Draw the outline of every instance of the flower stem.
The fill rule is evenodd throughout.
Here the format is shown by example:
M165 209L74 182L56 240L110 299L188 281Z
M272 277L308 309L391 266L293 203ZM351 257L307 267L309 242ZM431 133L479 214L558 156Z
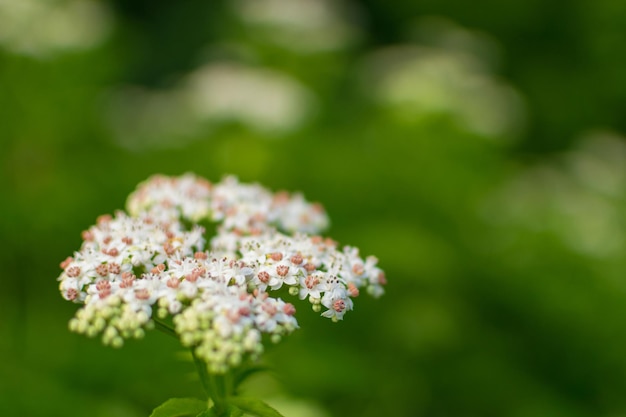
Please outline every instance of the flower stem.
M197 356L192 347L191 351L197 370L206 393L213 402L213 410L216 416L220 417L229 415L229 409L227 401L227 398L233 395L234 389L232 382L232 378L230 373L223 374L209 373L205 362Z
M213 390L210 383L210 377L207 370L206 363L197 357L194 351L194 347L190 349L193 359L194 363L198 372L201 382L206 394L211 398L213 398Z
M178 339L178 336L175 330L170 326L166 323L162 321L157 318L153 318L153 322L155 323L155 328L160 331L164 333L177 339Z
M208 372L207 364L195 354L193 346L190 351L200 379L205 392L209 398L213 401L215 414L219 417L228 416L226 398L233 394L234 390L232 376L228 373L224 375L218 374L212 374ZM156 318L152 318L155 324L155 328L166 334L178 339L175 329L166 323Z

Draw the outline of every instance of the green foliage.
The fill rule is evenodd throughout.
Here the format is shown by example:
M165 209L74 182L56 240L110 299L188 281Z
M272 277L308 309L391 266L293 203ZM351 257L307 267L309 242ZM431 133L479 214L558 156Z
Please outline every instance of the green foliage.
M261 400L253 398L239 397L231 397L227 399L229 403L237 407L245 412L258 417L284 417L280 413L270 406Z
M415 2L376 0L358 3L368 24L356 23L357 38L339 49L303 50L308 36L289 36L289 44L271 43L276 30L240 20L229 2L195 0L187 2L103 2L115 23L107 40L86 50L58 49L44 56L23 55L6 39L31 40L45 25L33 23L16 38L7 38L0 23L0 242L1 246L0 339L0 415L147 416L163 398L204 396L191 359L178 360L179 343L155 331L117 351L70 333L66 326L76 307L61 300L55 286L59 263L80 243L80 232L93 224L97 215L119 209L135 185L153 173L179 174L189 170L215 181L227 173L277 189L300 190L326 207L332 220L331 236L377 256L389 279L388 293L378 301L357 297L353 316L338 324L324 322L305 304L296 304L301 328L280 344L269 348L264 358L275 376L270 381L251 376L240 389L248 397L308 399L331 415L535 417L542 415L576 417L616 416L626 414L626 288L623 102L626 90L626 43L620 41L626 19L624 1L572 2L566 7L550 2L489 2L481 7L457 0ZM181 93L190 73L207 63L226 58L253 67L270 68L305 86L313 97L308 118L291 131L262 130L241 119L198 120ZM467 77L450 78L460 89L448 94L434 82L419 84L428 94L424 111L416 111L422 101L384 103L376 94L393 80L377 76L374 54L393 43L421 47L423 62L451 64L443 67L410 67L416 72L456 77L463 68ZM418 23L427 15L441 15L465 30L477 30L491 39L477 46L459 33L433 41ZM517 113L521 126L497 131L484 130ZM401 96L412 86L399 83L393 93ZM267 109L275 96L260 95ZM519 98L522 110L510 104Z
M206 401L193 398L171 398L153 410L149 417L173 417L196 416L204 415L208 405Z
M208 409L201 412L201 413L196 416L197 417L216 417L216 415L213 409Z

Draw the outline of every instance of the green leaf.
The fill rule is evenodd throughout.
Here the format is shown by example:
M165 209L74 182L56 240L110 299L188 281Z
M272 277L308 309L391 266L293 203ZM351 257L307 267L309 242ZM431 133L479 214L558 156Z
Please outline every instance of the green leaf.
M249 377L257 373L269 370L270 368L266 366L251 366L238 373L235 378L235 387L237 387Z
M239 408L233 405L229 405L228 407L229 415L231 417L242 417L244 414L244 412Z
M213 409L208 409L201 412L201 413L195 416L196 417L217 417Z
M250 414L260 417L285 417L276 410L261 400L256 399L252 398L240 397L229 397L227 400L228 403L234 405L244 411Z
M226 411L226 414L222 414L230 417L242 417L244 413L241 409L233 405L229 405ZM214 408L210 408L203 411L199 414L194 417L220 417L216 413Z
M208 402L194 398L170 398L158 407L154 409L150 417L172 417L195 416L204 411L208 408Z

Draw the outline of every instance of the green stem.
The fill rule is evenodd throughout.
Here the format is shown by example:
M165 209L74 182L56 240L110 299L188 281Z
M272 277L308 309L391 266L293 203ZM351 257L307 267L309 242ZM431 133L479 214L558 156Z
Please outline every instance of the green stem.
M153 322L155 323L155 327L156 329L161 331L166 334L178 339L178 336L174 328L173 328L166 323L157 318L153 318Z
M207 368L207 364L195 354L194 347L190 348L194 363L198 372L204 390L208 397L213 401L215 414L219 417L228 416L226 398L234 394L233 378L229 372L224 375L218 374L210 374ZM152 318L155 324L155 328L166 334L178 339L178 336L174 328L157 318Z
M196 356L192 348L192 355L202 382L204 388L214 405L213 408L215 415L219 417L225 417L229 415L229 410L227 400L227 398L234 394L234 390L230 373L220 374L209 373L205 362Z
M193 346L190 350L203 387L207 396L213 399L214 396L210 381L210 376L207 369L206 363L202 359L198 358L194 351Z

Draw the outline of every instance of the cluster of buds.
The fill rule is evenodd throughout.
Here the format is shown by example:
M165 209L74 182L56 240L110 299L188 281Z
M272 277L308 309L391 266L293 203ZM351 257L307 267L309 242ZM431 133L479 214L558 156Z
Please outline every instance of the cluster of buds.
M345 247L340 250L334 241L316 235L329 224L322 206L308 202L299 194L273 193L258 185L241 184L231 176L216 184L188 174L181 177L154 176L143 183L128 197L127 213L119 211L113 216L101 216L95 225L83 233L83 243L80 250L61 264L63 271L59 278L61 295L66 299L84 305L70 322L70 330L90 336L101 336L104 343L118 347L128 338L140 338L157 320L170 321L182 344L193 349L195 354L206 362L211 373L223 373L239 364L246 358L257 358L262 351L264 335L275 342L298 327L294 305L271 295L284 286L290 295L309 300L314 310L335 321L343 319L345 313L353 308L353 300L362 288L375 297L382 295L385 278L374 257L360 258L357 248ZM207 243L200 221L217 222L217 233Z

